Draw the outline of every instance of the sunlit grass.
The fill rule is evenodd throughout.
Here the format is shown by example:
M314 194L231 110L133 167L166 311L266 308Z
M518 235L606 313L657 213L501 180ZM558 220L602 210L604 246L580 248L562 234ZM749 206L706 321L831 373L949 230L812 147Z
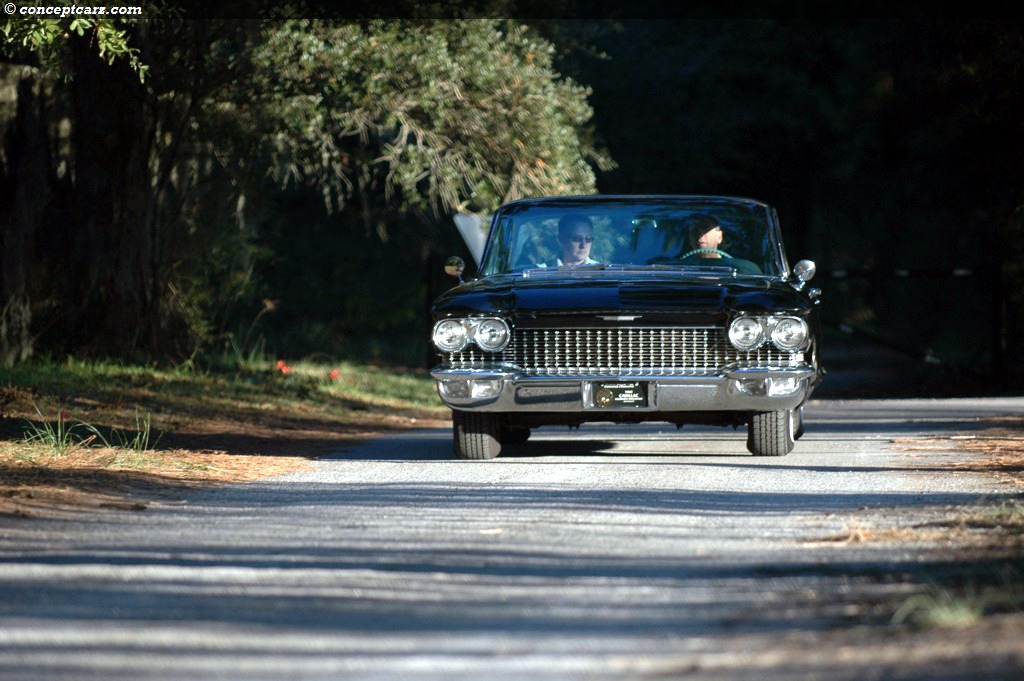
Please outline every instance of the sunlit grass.
M74 417L63 425L52 418L32 419L38 433L33 432L34 441L64 448L90 436L106 439L111 446L137 450L153 449L159 441L158 432L169 414L185 414L194 409L217 409L227 412L263 411L332 413L340 417L348 413L370 411L413 411L442 419L448 414L436 394L433 380L426 371L364 365L348 362L290 361L269 357L261 352L246 356L240 364L237 356L225 357L223 362L206 362L207 369L183 373L175 367L163 368L129 365L117 362L70 359L57 361L39 360L0 370L0 387L30 388L51 413L66 408ZM109 413L103 415L103 429L75 421L86 397L91 404L104 405ZM126 420L123 414L125 407L133 414L134 422ZM93 423L102 422L97 418L84 419Z
M891 622L895 627L907 623L921 629L958 629L972 626L980 622L984 615L988 604L987 596L971 586L962 593L956 593L949 589L935 586L926 592L917 594L906 600L893 616Z
M293 361L254 353L190 359L187 366L134 366L119 362L39 359L0 370L0 478L0 503L30 513L35 512L20 502L30 490L43 489L56 500L86 489L85 498L96 490L158 480L203 484L243 482L298 471L323 452L375 432L413 426L421 420L446 419L450 413L437 398L432 380L426 371L311 360Z
M157 455L152 452L143 450L121 449L118 454L112 461L111 467L121 469L128 469L141 470L156 466L162 465L163 461L161 456Z
M939 582L932 582L899 604L890 621L891 626L910 626L921 629L962 629L976 625L988 616L995 614L1011 614L1019 616L1024 610L1024 581L1018 565L1011 562L976 563L965 563L962 573L950 576Z
M368 404L372 403L401 408L409 407L424 408L436 408L440 406L433 379L428 375L382 369L377 367L340 364L327 372L326 378L321 378L321 389L328 393L349 400ZM338 372L335 378L331 378L334 369Z
M138 410L135 410L135 429L131 431L114 430L110 436L116 443L117 448L129 450L140 454L155 449L163 434L154 433L152 426L152 416L148 413L144 418L140 416Z
M66 454L69 449L76 446L87 446L95 442L104 446L110 445L99 431L91 425L81 421L72 421L69 413L63 410L59 410L54 421L45 420L37 407L36 412L42 420L38 422L32 421L26 421L23 443L30 445L38 445L47 449L53 454L59 456Z
M1024 503L1014 499L1004 501L997 506L980 508L965 515L964 524L974 527L999 528L1011 534L1024 534Z

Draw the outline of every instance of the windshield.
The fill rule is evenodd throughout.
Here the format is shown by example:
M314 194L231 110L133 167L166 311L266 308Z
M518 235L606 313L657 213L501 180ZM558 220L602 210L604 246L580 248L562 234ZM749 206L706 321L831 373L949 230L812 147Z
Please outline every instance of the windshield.
M586 197L517 202L503 207L493 220L481 272L482 276L555 268L590 266L642 266L724 268L737 274L778 276L785 273L784 257L778 243L774 212L763 204L745 200L702 197L668 197L633 199Z

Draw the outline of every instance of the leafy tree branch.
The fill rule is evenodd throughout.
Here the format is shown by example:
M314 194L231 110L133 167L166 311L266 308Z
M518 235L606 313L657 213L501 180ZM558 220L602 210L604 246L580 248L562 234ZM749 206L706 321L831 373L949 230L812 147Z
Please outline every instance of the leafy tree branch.
M0 52L12 57L33 55L45 71L62 74L65 80L69 80L75 76L68 68L68 41L72 35L87 39L92 43L100 57L109 65L120 59L124 59L143 82L150 67L140 59L140 49L131 45L131 31L141 20L136 17L100 18L78 15L62 18L52 18L36 15L11 15L0 20L0 33L3 37L0 43ZM70 8L72 3L54 3L61 4Z

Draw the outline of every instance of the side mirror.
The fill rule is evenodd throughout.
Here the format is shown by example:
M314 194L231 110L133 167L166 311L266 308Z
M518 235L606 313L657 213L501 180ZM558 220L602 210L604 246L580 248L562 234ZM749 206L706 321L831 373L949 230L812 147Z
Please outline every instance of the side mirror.
M793 267L793 273L799 283L794 286L799 290L802 290L808 281L812 279L816 272L816 266L814 262L810 260L801 260Z
M457 278L461 285L463 282L462 273L464 272L465 266L465 262L460 256L451 256L445 261L444 268L446 274L453 277Z

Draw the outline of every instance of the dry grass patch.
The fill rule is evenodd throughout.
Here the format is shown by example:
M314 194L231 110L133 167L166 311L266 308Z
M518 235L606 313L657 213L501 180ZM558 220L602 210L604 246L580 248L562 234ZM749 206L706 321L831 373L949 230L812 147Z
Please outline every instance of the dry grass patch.
M877 522L869 526L862 517L851 518L839 533L810 539L804 543L811 545L853 545L878 542L954 543L979 555L997 555L1018 556L1024 546L1024 503L1011 500L992 504L936 510L943 520L917 524L880 527ZM948 452L952 457L945 465L949 470L993 475L1004 482L1019 487L1024 486L1024 416L1007 416L984 420L990 426L973 433L931 438L894 438L890 446L913 457L917 453ZM962 460L965 452L975 455L968 460Z
M1007 417L991 421L999 425L986 429L974 437L967 437L957 440L957 444L964 450L981 455L977 461L965 462L955 465L955 469L993 474L1005 482L1019 487L1024 486L1024 417Z
M146 510L153 502L177 500L196 487L248 482L303 470L315 460L382 433L450 424L433 391L431 378L406 372L346 366L335 381L321 368L297 369L287 376L271 370L257 374L181 376L172 373L129 368L71 364L63 366L42 365L41 374L56 376L46 381L12 373L8 380L36 380L41 386L0 385L0 516L34 517L101 509Z
M820 544L831 545L854 545L881 542L906 542L939 541L949 539L949 531L934 528L926 529L920 526L907 526L882 528L878 527L869 527L859 520L854 519L844 525L843 529L838 533L808 540L805 544L810 545Z
M19 517L53 516L93 509L146 510L153 502L177 499L190 489L214 485L245 482L298 471L313 465L304 457L246 454L178 449L140 452L122 449L73 446L61 455L51 454L38 446L8 445L0 449L0 514Z

